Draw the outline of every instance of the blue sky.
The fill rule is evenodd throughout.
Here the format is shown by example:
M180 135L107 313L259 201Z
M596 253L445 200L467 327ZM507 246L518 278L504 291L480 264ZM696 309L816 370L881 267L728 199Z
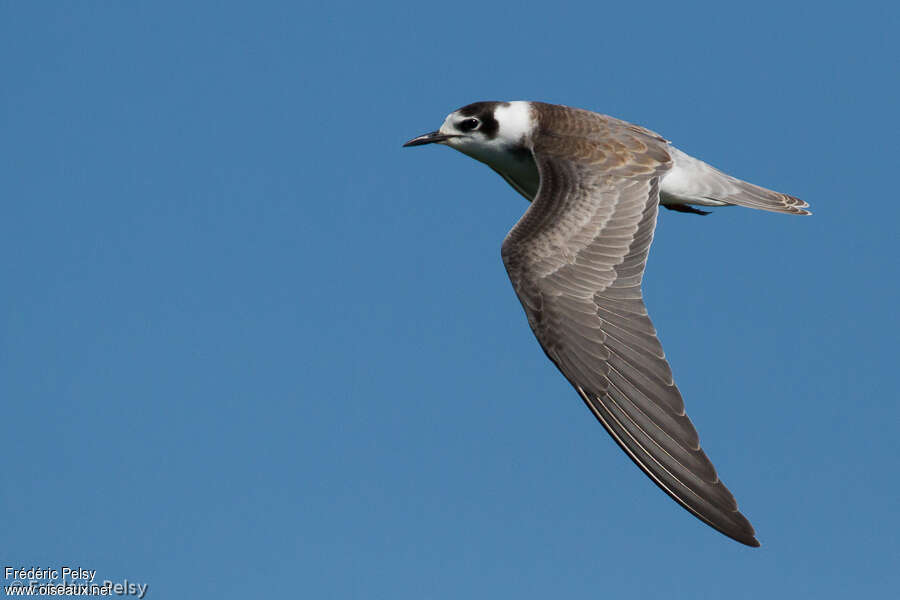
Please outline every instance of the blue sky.
M548 598L884 597L900 583L897 369L898 203L892 188L898 167L898 8L887 1L834 7L810 3L564 3L474 4L7 2L0 4L0 256L0 408L3 414L0 565L96 568L98 578L149 583L148 598ZM610 440L535 342L499 258L500 242L527 205L492 171L446 148L400 149L406 139L436 128L455 107L485 99L535 99L588 108L652 127L689 152L737 176L808 199L816 215L805 220L732 207L702 218L663 211L644 283L646 300L705 448L757 530L762 549L744 548L698 522L652 485Z

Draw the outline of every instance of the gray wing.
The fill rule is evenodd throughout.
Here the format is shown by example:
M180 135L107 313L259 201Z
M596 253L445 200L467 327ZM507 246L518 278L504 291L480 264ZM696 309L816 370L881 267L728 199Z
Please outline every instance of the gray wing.
M541 178L540 190L532 205L503 242L502 256L513 285L539 343L617 443L654 482L690 512L729 537L751 546L758 546L752 526L738 510L735 499L718 478L715 469L702 449L642 300L641 281L657 215L660 176L672 165L663 140L650 132L594 113L561 116L546 106L539 109L539 126L531 141Z

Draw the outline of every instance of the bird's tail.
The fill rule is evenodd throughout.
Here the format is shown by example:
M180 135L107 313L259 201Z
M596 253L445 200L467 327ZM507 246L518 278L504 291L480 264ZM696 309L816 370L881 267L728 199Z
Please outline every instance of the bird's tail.
M670 146L669 150L674 162L672 170L664 178L661 188L661 194L664 203L683 203L715 206L724 204L741 206L788 214L809 215L808 203L796 197L770 190L741 180L726 174L713 167Z

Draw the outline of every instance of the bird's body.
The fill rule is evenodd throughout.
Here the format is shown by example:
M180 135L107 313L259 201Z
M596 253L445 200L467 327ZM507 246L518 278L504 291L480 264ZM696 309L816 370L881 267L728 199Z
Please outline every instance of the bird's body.
M611 117L579 109L535 102L479 102L450 113L440 130L413 139L405 145L444 143L490 166L532 204L501 246L504 263L533 331L546 352L618 444L651 479L690 512L733 539L757 547L754 532L702 449L643 303L640 285L660 204L676 210L703 213L690 205L715 206L738 205L791 214L807 214L805 202L731 177L682 152L652 131Z

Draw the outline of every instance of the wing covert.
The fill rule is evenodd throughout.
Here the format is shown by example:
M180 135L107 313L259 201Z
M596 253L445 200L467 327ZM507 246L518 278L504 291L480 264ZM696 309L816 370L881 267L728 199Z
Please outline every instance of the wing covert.
M659 200L659 180L672 164L664 139L642 128L586 111L563 111L551 105L538 105L538 126L530 141L542 182L535 200L504 241L501 253L512 283L541 346L623 450L662 489L693 514L721 532L744 544L758 546L753 530L702 449L642 299L641 281L655 226Z

